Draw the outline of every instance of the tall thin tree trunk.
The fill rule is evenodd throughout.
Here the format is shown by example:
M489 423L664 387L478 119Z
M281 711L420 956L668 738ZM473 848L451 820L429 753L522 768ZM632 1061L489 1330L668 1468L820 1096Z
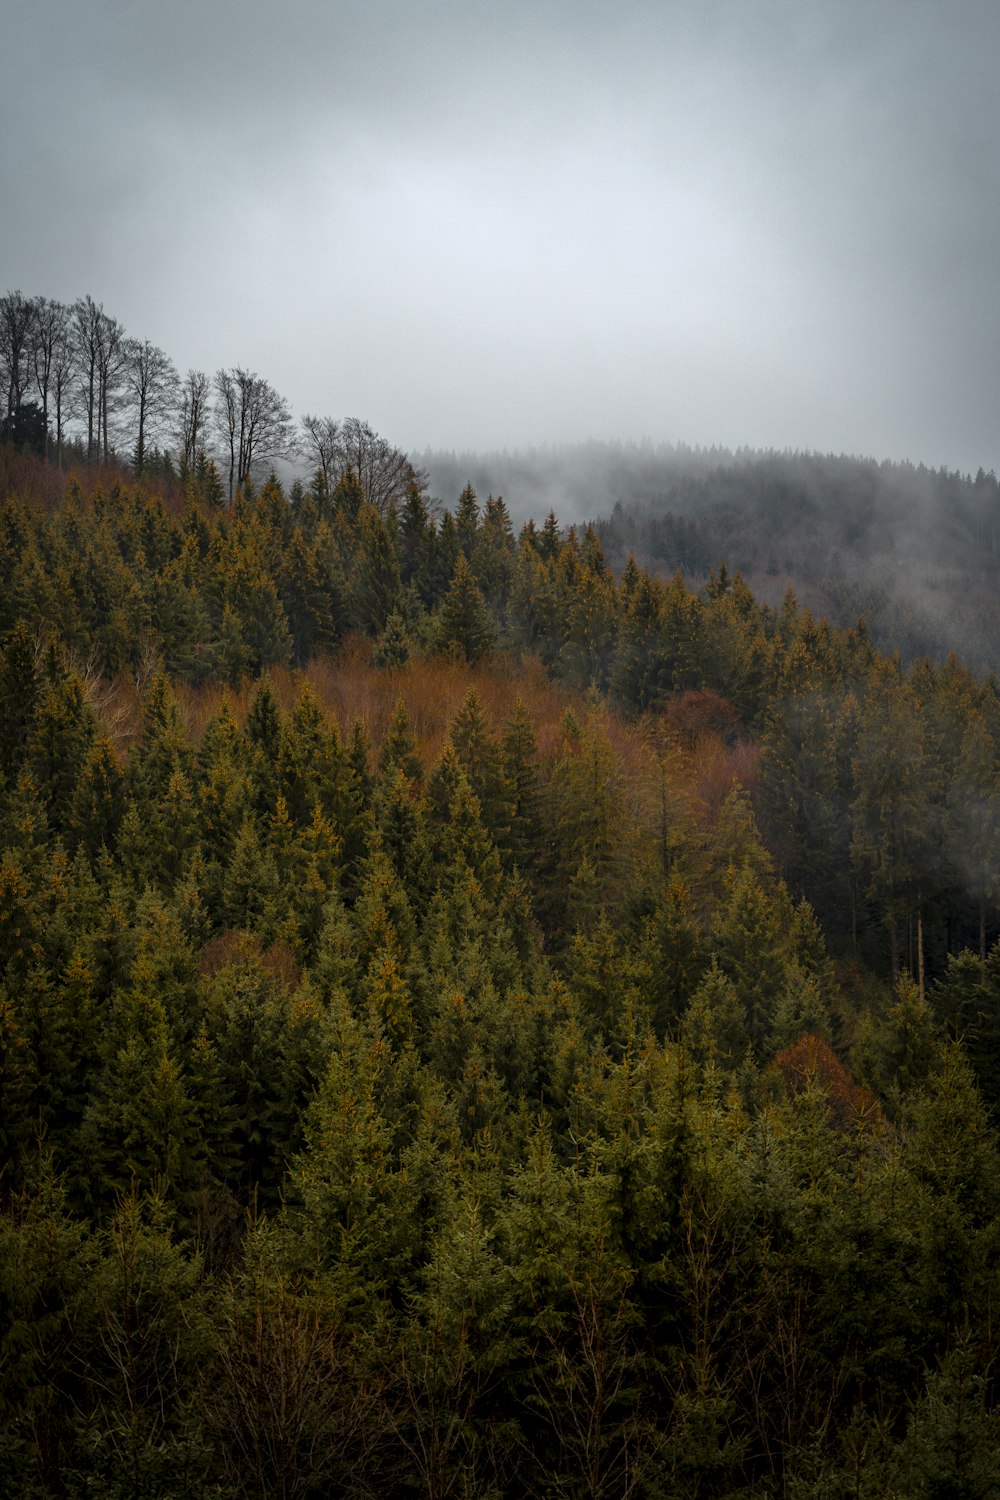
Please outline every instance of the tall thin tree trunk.
M912 910L907 914L907 965L912 978L914 971L913 926L913 921Z
M985 961L986 955L986 910L985 899L981 897L979 904L979 955L981 961Z
M917 955L918 987L921 1003L925 1001L925 980L922 911L922 907L918 906L917 913Z
M95 382L93 371L89 373L87 419L88 425L87 448L87 459L88 465L94 461L94 425L96 401Z
M857 896L855 883L852 879L850 883L851 907L851 923L852 947L855 958L857 957L858 942L857 937Z
M103 436L102 445L103 461L106 466L109 461L108 407L108 388L106 377L102 382L101 407L101 424Z
M666 786L666 777L661 763L661 848L663 876L665 881L669 876L670 863L668 837L668 816Z

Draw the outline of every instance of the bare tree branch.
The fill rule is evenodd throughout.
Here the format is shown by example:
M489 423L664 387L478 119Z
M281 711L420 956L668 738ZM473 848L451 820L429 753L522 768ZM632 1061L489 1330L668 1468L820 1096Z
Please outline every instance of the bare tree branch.
M302 420L303 448L308 458L315 464L325 494L329 495L349 473L353 473L359 484L362 500L383 514L393 505L401 505L414 486L422 490L426 484L426 475L415 468L405 453L393 447L360 418L348 418L342 423L328 417L307 416Z
M124 378L128 401L135 415L137 429L134 450L134 465L138 473L143 469L149 438L158 434L169 420L176 408L179 381L175 367L163 350L151 344L149 340L127 339L124 344Z
M237 367L230 370L220 369L215 376L215 388L219 403L216 414L219 431L229 459L229 497L231 501L236 487L250 479L255 464L276 458L291 456L294 450L294 437L290 410L286 402L267 381L252 372Z

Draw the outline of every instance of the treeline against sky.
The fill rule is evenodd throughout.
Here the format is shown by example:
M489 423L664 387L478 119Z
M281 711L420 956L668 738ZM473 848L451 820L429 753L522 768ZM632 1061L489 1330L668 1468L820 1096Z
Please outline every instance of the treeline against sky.
M604 442L507 454L424 453L418 466L360 419L305 415L296 420L285 398L260 374L239 366L179 374L169 353L127 329L88 294L71 303L10 291L0 298L0 441L56 464L128 464L136 476L168 485L210 475L218 498L231 501L241 483L263 481L274 462L286 462L330 490L353 471L369 504L402 506L411 484L450 501L469 481L480 494L504 495L516 524L554 512L564 521L593 522L611 568L620 575L630 555L667 579L679 570L698 588L721 562L748 579L757 597L776 605L790 585L815 613L846 629L862 616L877 647L910 661L955 651L977 671L1000 670L1000 624L994 605L1000 569L1000 488L993 472L972 476L856 457Z
M996 1306L1000 1157L989 1113L1000 1095L997 821L1000 692L956 661L909 666L879 654L863 628L836 631L789 597L775 610L720 567L700 593L627 564L617 579L594 530L512 524L503 501L464 489L454 509L435 515L415 474L402 500L371 504L354 470L285 492L275 479L226 489L209 459L177 482L74 472L6 453L0 519L0 1453L12 1493L28 1495L991 1495L997 1486Z
M593 520L610 565L619 573L630 555L666 578L678 570L698 586L722 560L748 578L757 596L777 604L789 585L817 612L844 627L864 616L874 641L884 653L899 650L909 662L927 654L941 658L954 650L978 670L1000 669L1000 629L994 604L1000 572L1000 493L995 474L979 470L974 477L913 465L844 456L591 443L581 446L514 454L455 455L427 452L421 458L433 493L454 494L469 479L480 492L503 493L516 517L540 516L551 507L562 519Z
M327 488L352 471L368 502L380 507L403 498L410 484L422 478L405 457L358 418L338 419L305 415L297 425L287 402L265 378L243 367L219 368L213 376L191 368L182 379L168 353L149 341L128 335L124 325L87 294L70 304L40 295L28 297L14 290L0 296L0 387L6 396L0 423L0 443L56 463L129 464L136 476L171 481L212 470L215 490L223 494L216 463L227 481L225 492L231 502L235 489L280 459L302 461L320 474Z

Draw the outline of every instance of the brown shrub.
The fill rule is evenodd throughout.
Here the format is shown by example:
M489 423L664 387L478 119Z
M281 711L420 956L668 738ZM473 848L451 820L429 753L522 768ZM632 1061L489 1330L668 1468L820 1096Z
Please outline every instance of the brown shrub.
M686 749L693 751L701 739L707 735L719 738L727 747L732 748L746 735L740 714L733 704L712 689L685 690L669 700L663 711L663 721Z
M878 1102L870 1090L855 1083L829 1045L818 1036L807 1034L777 1055L767 1071L767 1076L778 1081L788 1097L794 1097L810 1086L818 1086L826 1096L830 1123L836 1129L847 1132L855 1130L862 1123L872 1125L879 1120L881 1113Z
M284 944L276 942L263 949L256 935L247 931L229 928L222 931L204 945L199 956L199 972L202 977L210 978L229 965L251 963L263 970L276 985L289 991L297 986L301 977L299 964L293 952Z

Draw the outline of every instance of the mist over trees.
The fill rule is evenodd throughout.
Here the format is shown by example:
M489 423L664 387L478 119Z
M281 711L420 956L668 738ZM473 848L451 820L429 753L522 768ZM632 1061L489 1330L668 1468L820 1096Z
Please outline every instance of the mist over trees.
M511 454L422 454L432 493L454 493L469 480L482 492L504 493L517 520L552 510L561 517L594 523L611 566L619 573L631 555L666 578L678 570L698 584L721 562L745 575L759 597L776 606L789 586L817 613L846 628L862 616L882 650L899 650L907 660L956 651L980 669L1000 670L1000 622L991 603L1000 580L1000 491L995 474L979 470L975 476L841 455L693 449L682 445L598 444Z
M61 313L14 297L3 356L7 411L0 461L0 1454L9 1493L31 1497L628 1496L641 1500L799 1500L996 1495L1000 1444L1000 1141L1000 683L959 660L884 653L863 620L841 628L787 589L771 603L721 556L682 576L655 547L713 545L707 515L610 510L599 525L513 517L505 499L464 479L438 504L435 479L359 421L306 417L297 438L286 402L262 377L236 366L179 378L163 351L131 338L88 299ZM878 531L896 470L806 459L695 455L684 484L755 498L742 515L769 513L761 545L804 549L810 526ZM957 482L950 524L960 536L992 493L987 478ZM286 486L267 468L296 438L308 475ZM55 373L66 336L66 425L59 427ZM844 472L860 486L825 520Z
M499 454L427 453L413 460L360 419L305 414L297 423L284 398L265 377L239 366L178 374L167 352L131 335L87 295L71 305L14 291L0 299L0 381L7 394L3 433L14 445L63 462L128 462L136 472L170 479L200 473L202 486L218 489L208 466L218 466L224 500L250 479L260 483L276 460L291 463L330 496L351 473L361 501L384 515L390 506L401 508L414 484L436 497L454 496L469 482L478 494L504 495L515 523L552 513L595 526L611 568L620 575L631 555L665 579L678 570L699 586L721 561L748 579L758 597L777 607L788 587L815 612L846 628L862 617L877 646L911 660L956 651L981 670L1000 670L1000 621L991 605L1000 576L1000 487L993 472L969 475L847 456L722 450L665 444L603 444Z

